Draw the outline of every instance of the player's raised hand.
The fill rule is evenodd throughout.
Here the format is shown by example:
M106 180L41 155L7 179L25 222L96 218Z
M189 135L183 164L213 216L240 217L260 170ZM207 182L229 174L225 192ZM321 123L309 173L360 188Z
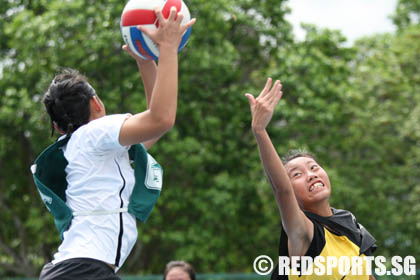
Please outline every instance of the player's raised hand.
M157 17L159 24L158 28L155 30L148 29L147 27L141 26L136 27L148 36L157 44L159 49L167 47L170 48L174 48L178 49L180 43L184 32L196 22L195 18L192 19L185 24L182 24L183 16L181 13L177 13L176 7L171 7L168 19L163 16L161 9L157 8L155 9L155 13Z
M139 56L134 53L129 47L128 45L124 45L123 44L122 49L126 52L133 58L140 63L145 63L149 61L143 59Z
M268 78L265 86L258 97L256 99L251 93L247 93L244 95L248 98L250 105L252 117L252 129L255 131L265 130L272 117L275 107L278 103L282 96L282 86L280 81L278 79L272 87L272 79Z

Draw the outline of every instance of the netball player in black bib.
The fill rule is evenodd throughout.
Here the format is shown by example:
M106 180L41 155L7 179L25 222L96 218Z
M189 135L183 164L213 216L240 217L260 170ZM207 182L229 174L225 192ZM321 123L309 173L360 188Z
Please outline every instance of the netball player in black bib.
M357 222L353 214L348 211L335 209L330 206L329 199L331 192L331 184L327 173L320 165L312 154L302 151L292 151L282 162L267 132L266 128L272 117L275 107L283 95L281 83L277 80L272 87L272 80L268 79L265 87L257 98L250 94L246 94L250 104L252 116L252 130L257 141L262 163L273 190L274 195L279 208L283 226L280 241L279 255L288 257L295 256L322 257L333 256L337 258L342 256L353 257L371 255L376 246L376 242L366 229ZM358 279L362 280L374 279L373 275L354 275L349 272L341 275L337 267L332 270L332 275L317 275L313 273L309 275L279 275L279 269L275 268L272 273L272 279Z

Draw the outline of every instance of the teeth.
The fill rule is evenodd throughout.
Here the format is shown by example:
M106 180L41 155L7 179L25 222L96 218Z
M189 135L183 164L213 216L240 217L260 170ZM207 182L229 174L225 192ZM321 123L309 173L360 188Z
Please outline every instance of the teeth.
M312 192L315 188L320 187L324 187L324 184L320 182L316 183L310 187L309 191Z

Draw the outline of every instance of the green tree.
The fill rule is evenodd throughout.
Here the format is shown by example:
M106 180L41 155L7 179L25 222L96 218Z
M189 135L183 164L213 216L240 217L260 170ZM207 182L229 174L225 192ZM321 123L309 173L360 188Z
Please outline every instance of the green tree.
M419 187L419 180L416 171L419 160L418 141L419 132L418 117L420 100L418 95L420 82L419 70L420 60L419 27L412 26L394 35L383 35L361 40L357 44L358 54L354 64L354 74L351 81L354 85L349 93L351 97L351 106L354 116L346 142L348 150L344 158L352 167L357 176L347 180L355 186L363 186L361 194L365 198L367 203L358 205L357 209L370 217L367 223L380 241L381 253L389 256L394 255L409 255L420 256L419 244L420 240L418 234L420 227L418 222L420 205L418 201ZM342 169L343 174L348 170Z
M418 139L420 135L419 114L419 29L417 25L399 25L399 33L364 38L353 47L344 47L345 38L338 32L305 25L307 35L304 41L294 41L291 35L291 26L283 19L288 10L283 1L229 0L188 0L188 5L193 16L198 18L189 43L180 55L179 109L175 127L150 151L164 167L164 185L161 197L148 222L139 226L139 240L121 273L161 273L166 262L173 259L183 259L192 262L199 272L251 272L253 259L260 254L276 255L281 224L279 213L259 160L256 145L250 127L251 118L247 101L243 94L247 92L258 94L267 76L282 79L285 95L268 129L280 154L291 148L304 147L314 152L331 177L333 185L332 206L351 210L378 240L381 254L420 255L418 234L420 226L419 179L415 171L419 163ZM139 111L146 107L142 86L133 60L121 51L122 40L119 28L119 21L124 2L110 1L76 0L72 1L20 0L3 2L0 8L2 40L0 46L0 209L2 214L0 230L0 276L35 276L43 264L51 259L60 241L51 217L43 205L33 184L29 167L37 155L55 139L49 137L50 125L40 101L45 90L57 69L61 67L73 67L87 75L110 113ZM410 6L408 12L418 14L415 6Z
M394 24L400 29L404 29L410 25L416 25L420 24L420 2L416 0L399 0L396 9L395 13L392 17Z

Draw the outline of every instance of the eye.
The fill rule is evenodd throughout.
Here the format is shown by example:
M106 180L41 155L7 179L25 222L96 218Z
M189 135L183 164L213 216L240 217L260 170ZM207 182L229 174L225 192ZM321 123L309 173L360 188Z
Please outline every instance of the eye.
M318 165L315 164L311 166L311 170L314 170L318 168Z
M292 174L292 178L296 178L301 176L303 174L300 172L296 172Z

